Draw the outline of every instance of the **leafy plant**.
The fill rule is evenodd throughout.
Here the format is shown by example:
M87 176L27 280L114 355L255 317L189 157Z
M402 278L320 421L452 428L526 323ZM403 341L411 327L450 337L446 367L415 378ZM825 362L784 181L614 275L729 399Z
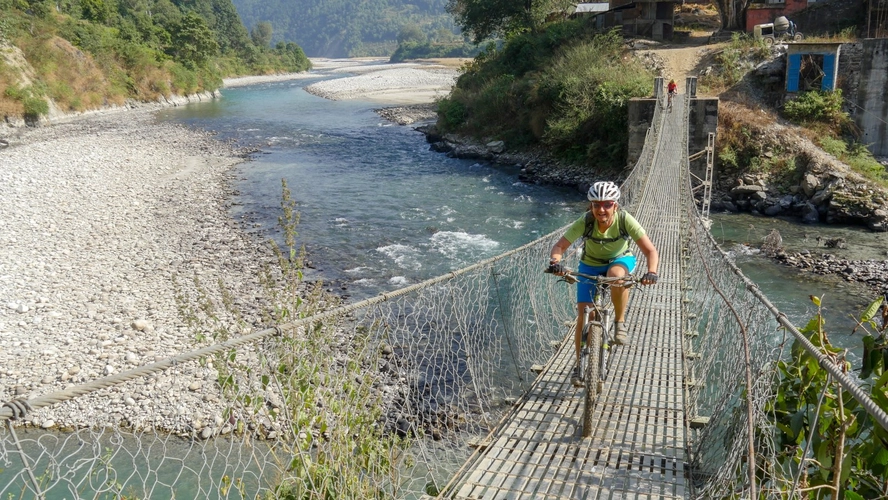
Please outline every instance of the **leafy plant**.
M841 89L833 91L816 91L801 92L797 98L789 101L785 104L783 112L786 117L792 121L802 124L817 122L823 123L835 130L840 130L851 122L847 113L842 110L843 101Z
M803 348L798 339L792 346L790 358L778 363L779 380L775 397L769 401L769 409L776 418L774 441L779 447L780 470L796 472L793 480L780 486L774 478L763 478L785 493L801 493L807 498L884 498L888 491L888 432L877 423L848 391L834 381L815 356ZM868 331L876 328L876 312L882 306L880 298L863 312L858 328L864 329L862 365L858 375L872 400L883 409L888 408L888 343L884 331L876 337ZM827 361L848 374L852 370L844 350L832 345L825 331L820 298L812 296L811 300L819 310L802 331Z

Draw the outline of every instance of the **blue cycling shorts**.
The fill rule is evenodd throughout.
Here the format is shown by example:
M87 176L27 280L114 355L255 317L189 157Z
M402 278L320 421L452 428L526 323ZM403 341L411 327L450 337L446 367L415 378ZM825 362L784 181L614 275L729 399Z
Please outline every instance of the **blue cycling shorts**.
M580 261L578 268L578 272L591 275L606 275L610 267L617 265L624 267L630 275L635 269L637 261L635 255L626 255L616 259L607 265L601 266L590 266ZM577 285L577 303L592 303L596 287L596 283L579 278Z

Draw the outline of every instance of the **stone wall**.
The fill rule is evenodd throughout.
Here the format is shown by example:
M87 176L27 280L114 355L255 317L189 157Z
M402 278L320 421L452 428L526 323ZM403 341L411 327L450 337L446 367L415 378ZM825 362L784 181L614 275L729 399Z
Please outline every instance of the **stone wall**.
M628 108L628 142L627 165L634 166L641 154L645 141L647 131L653 118L657 103L657 100L652 98L638 98L630 100Z
M704 150L707 146L709 133L717 133L719 98L692 98L690 102L688 130L689 136L688 152L689 156ZM690 161L690 172L702 179L705 178L706 164L706 158L705 154L700 157Z
M888 156L888 97L885 90L888 86L888 39L866 39L860 42L843 44L839 64L839 74L838 87L842 90L846 105L845 109L849 114L861 131L860 140L875 156Z

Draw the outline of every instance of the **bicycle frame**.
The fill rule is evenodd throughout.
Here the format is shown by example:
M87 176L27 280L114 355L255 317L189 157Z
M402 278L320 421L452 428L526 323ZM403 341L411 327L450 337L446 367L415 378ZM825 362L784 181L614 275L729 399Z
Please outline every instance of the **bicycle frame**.
M611 343L614 334L615 320L613 306L610 297L610 287L619 282L621 286L630 287L640 280L632 275L619 277L595 276L567 270L561 280L573 284L578 282L580 278L597 282L596 290L591 306L587 306L583 313L583 327L581 338L585 339L587 356L579 355L580 374L584 377L581 385L585 387L582 434L584 438L591 436L592 426L592 410L597 396L602 390L607 374ZM589 317L594 312L595 318Z

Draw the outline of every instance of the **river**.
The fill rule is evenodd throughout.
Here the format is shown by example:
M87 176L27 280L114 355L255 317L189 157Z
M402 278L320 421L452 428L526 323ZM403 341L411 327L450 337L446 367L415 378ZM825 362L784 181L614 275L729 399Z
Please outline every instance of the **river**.
M266 236L276 229L281 200L281 181L285 179L301 215L298 242L305 245L313 269L307 272L308 279L323 279L335 292L357 299L415 283L498 254L532 240L567 223L582 211L582 199L572 190L517 182L516 170L451 158L431 151L422 134L407 126L398 126L376 115L374 103L357 101L331 101L308 94L302 87L317 80L305 79L223 90L220 100L162 112L159 117L216 132L221 140L234 140L241 146L258 147L262 150L238 168L235 189L239 192L232 215L251 221L251 229Z

